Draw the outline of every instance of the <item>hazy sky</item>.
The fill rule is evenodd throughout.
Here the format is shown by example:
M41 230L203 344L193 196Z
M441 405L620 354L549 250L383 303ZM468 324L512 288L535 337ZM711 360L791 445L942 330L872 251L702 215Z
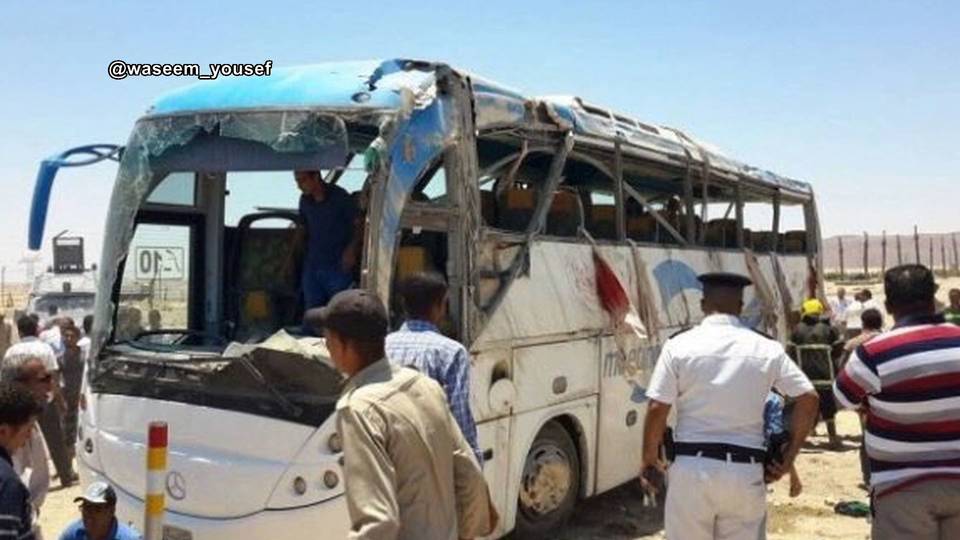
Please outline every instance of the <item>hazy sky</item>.
M278 66L350 59L417 57L446 61L533 95L572 94L653 123L681 127L744 161L814 184L825 235L871 231L908 232L915 223L929 232L960 230L957 208L960 157L954 132L960 124L960 3L954 2L588 2L389 2L254 2L238 0L169 8L166 3L8 2L0 19L0 98L3 126L0 136L1 264L6 265L8 281L23 275L18 261L26 252L26 218L37 166L43 157L83 143L124 143L134 122L158 93L197 81L189 78L107 78L106 66L115 59L137 62L262 62L270 58ZM46 236L67 228L86 237L93 251L98 250L115 164L62 171L52 199Z

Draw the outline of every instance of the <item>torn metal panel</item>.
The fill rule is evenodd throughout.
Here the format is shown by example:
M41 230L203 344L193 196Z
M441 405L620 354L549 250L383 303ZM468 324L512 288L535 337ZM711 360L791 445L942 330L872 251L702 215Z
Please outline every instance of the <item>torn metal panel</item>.
M542 100L552 105L556 111L573 125L575 134L610 139L621 137L628 145L658 153L671 158L673 162L682 163L686 160L688 150L695 149L700 157L696 160L702 165L708 160L710 167L720 173L729 173L735 182L738 176L742 176L757 184L788 189L799 194L811 194L810 185L732 159L716 148L676 129L663 126L653 126L583 102L580 98L570 97L547 97Z
M420 69L425 64L407 60L393 60L330 63L274 69L268 77L226 77L211 81L205 81L169 92L157 99L147 111L147 115L163 115L232 110L267 109L348 109L360 107L370 110L402 110L405 105L406 94L419 94L419 89L430 86L433 75L432 69Z
M427 169L439 159L456 134L451 117L454 107L449 98L439 97L424 108L415 109L408 119L398 122L391 137L388 156L384 166L387 172L385 189L372 189L370 215L379 217L379 226L369 230L368 244L373 248L367 254L368 259L364 264L367 279L374 278L365 284L374 290L387 302L390 297L390 287L397 235L400 230L400 219L405 204L416 183Z
M508 267L500 276L500 285L487 304L481 307L487 317L494 314L513 283L517 278L529 257L530 250L535 236L543 230L553 194L561 182L563 169L567 158L573 147L574 141L573 137L568 133L561 142L551 162L547 177L541 190L544 195L540 197L529 224L523 235L522 244Z
M437 85L441 94L449 97L455 108L452 112L453 130L456 134L456 144L449 145L444 156L444 161L449 189L450 202L455 212L448 235L450 262L448 266L448 277L453 294L452 311L459 324L461 341L470 344L482 325L483 317L476 295L480 282L475 248L478 244L481 225L481 204L478 181L479 175L474 108L470 96L472 81L451 71L441 70L438 74Z
M530 249L528 272L515 280L473 345L471 350L484 351L504 347L571 339L575 336L601 333L608 321L596 293L591 247L582 243L536 238ZM659 327L659 336L651 336L651 341L663 341L675 331L701 321L701 285L695 276L707 268L757 276L766 284L783 283L793 299L804 295L808 274L807 258L803 256L779 256L780 270L776 270L769 254L756 254L750 264L742 251L726 250L711 253L698 249L643 245L600 245L599 249L623 283L633 304L650 310L650 327ZM768 286L769 297L765 300L757 287L746 288L742 318L750 327L776 326L782 303L780 289ZM484 257L492 256L493 242L484 242ZM535 309L530 306L550 306L550 309Z
M199 111L263 109L351 109L359 107L369 110L390 111L407 111L415 107L423 107L433 100L435 72L442 64L408 59L389 59L378 61L331 63L275 69L270 76L225 78L200 83L163 95L149 108L148 115L180 114ZM470 73L477 129L482 131L499 127L518 127L541 123L537 110L544 106L578 135L611 139L619 136L629 146L664 156L673 163L683 163L687 149L700 147L718 174L729 174L733 181L741 177L759 185L785 188L799 194L810 194L810 185L732 159L714 147L672 128L651 125L571 97L533 98Z

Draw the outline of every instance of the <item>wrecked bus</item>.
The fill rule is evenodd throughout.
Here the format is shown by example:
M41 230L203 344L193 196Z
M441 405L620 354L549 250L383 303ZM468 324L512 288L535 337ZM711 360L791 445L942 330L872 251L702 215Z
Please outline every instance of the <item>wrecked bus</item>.
M292 170L315 169L356 196L362 209L363 251L355 282L384 298L399 325L394 288L402 277L428 268L444 273L451 286L448 332L472 351L472 400L487 481L502 519L495 535L544 532L564 522L579 501L633 479L638 472L647 382L665 337L700 320L698 272L726 270L749 274L758 285L748 290L745 320L783 339L794 307L806 295L822 293L819 224L811 186L742 163L676 129L643 122L575 98L532 98L445 64L408 60L313 65L274 71L271 76L207 81L162 96L137 123L125 147L102 145L77 150L89 161L119 160L101 257L93 358L85 379L77 453L84 483L102 479L117 487L120 519L142 524L145 487L144 459L148 421L163 420L170 426L164 536L169 539L288 538L341 537L348 527L333 410L341 381L326 359L322 340L298 335L302 315L297 254L291 247L299 218ZM30 246L40 246L47 201L58 166L77 163L69 152L43 162L34 195ZM626 332L621 314L635 314Z

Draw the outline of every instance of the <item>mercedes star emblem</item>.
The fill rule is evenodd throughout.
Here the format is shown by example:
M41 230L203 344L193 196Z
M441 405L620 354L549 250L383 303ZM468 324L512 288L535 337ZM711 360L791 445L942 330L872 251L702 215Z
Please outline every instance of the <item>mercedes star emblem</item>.
M182 474L176 471L171 471L166 477L166 490L170 497L175 500L183 500L186 495L186 484L185 479Z

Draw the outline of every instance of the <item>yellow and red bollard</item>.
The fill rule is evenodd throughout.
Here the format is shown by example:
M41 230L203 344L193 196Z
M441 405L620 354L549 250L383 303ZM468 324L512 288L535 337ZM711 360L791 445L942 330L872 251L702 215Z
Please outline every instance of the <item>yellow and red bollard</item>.
M167 466L168 436L168 425L164 422L150 422L148 431L147 472L144 523L144 540L161 540L163 533L163 520L165 508L165 478Z

